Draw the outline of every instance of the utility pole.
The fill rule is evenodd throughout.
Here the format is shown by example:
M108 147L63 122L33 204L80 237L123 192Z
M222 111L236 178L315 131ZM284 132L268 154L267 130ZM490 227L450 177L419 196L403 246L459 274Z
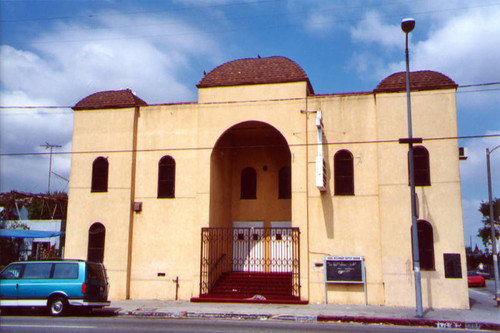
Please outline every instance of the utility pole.
M488 188L489 208L491 237L492 247L492 251L494 268L495 290L495 299L498 307L500 308L500 283L498 261L498 253L496 245L497 242L495 232L495 226L492 193L491 168L490 165L490 156L492 152L500 147L499 145L490 150L491 149L486 148L487 168Z
M52 154L53 148L59 148L63 146L59 145L56 145L50 144L46 142L46 144L44 145L40 145L41 147L45 147L46 149L50 149L50 156L49 169L48 188L48 189L47 193L50 194L50 188L52 169L51 171L52 159Z

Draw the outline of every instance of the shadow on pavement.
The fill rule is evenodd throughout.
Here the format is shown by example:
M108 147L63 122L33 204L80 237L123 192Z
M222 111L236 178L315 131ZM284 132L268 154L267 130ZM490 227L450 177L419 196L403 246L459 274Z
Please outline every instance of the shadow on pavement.
M101 309L97 309L90 311L87 309L74 308L69 310L65 317L75 316L82 317L110 317L117 316L120 309L121 308L111 307ZM32 308L20 307L18 308L14 308L4 309L0 310L0 315L3 316L49 316L47 309L43 308L34 307Z

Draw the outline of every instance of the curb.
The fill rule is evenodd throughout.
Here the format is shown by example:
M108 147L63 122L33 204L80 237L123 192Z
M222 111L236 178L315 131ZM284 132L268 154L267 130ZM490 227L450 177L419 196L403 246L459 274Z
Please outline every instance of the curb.
M304 321L308 322L317 321L317 316L309 316L281 315L259 314L224 313L199 313L182 311L184 312L167 312L145 311L120 311L116 313L121 316L151 317L170 319L224 319L247 320L270 320L293 321Z
M181 312L170 312L142 311L118 311L117 314L121 316L127 316L172 319L221 319L244 320L273 320L286 321L309 322L327 322L350 323L375 324L380 324L400 326L414 326L440 328L467 329L481 330L500 331L500 324L442 320L409 318L394 318L372 317L348 316L337 316L325 315L311 316L256 314L226 313L199 313L183 311Z

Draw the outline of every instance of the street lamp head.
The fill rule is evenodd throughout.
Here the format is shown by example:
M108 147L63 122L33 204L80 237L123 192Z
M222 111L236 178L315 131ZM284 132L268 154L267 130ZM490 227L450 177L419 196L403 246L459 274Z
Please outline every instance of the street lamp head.
M402 20L401 25L402 31L406 33L407 34L413 31L413 30L415 26L415 20L412 18L406 18Z

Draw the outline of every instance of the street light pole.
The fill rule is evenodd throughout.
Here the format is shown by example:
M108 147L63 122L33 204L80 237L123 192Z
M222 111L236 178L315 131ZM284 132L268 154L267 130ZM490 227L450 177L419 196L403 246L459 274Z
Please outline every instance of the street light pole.
M494 213L492 195L491 169L490 166L490 154L498 148L500 148L500 146L496 146L490 151L487 147L486 150L487 167L488 187L489 206L490 216L491 238L494 269L495 285L495 299L498 307L500 307L500 284L499 277L498 258L498 254L496 246L496 240L494 220Z
M407 18L402 20L401 27L406 37L406 45L405 49L406 61L406 82L407 104L408 140L400 140L401 143L408 143L409 147L408 159L409 167L410 198L411 204L412 235L413 261L415 281L416 312L416 316L420 318L423 317L421 282L420 261L419 248L416 201L414 169L414 155L413 144L421 142L421 139L414 139L412 133L412 124L411 107L410 88L409 65L409 50L408 45L409 33L415 28L415 20L412 18Z

